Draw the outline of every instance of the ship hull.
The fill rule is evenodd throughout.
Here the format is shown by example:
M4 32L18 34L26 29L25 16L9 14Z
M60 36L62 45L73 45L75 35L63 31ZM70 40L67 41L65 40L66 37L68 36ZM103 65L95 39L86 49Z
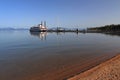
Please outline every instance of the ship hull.
M30 28L30 32L46 32L48 30L42 30L38 27L32 27L34 28Z

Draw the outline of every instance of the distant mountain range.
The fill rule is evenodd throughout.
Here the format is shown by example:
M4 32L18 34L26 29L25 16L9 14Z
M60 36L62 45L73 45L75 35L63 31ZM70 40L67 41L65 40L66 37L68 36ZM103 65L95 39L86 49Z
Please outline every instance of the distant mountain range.
M29 28L19 28L7 27L3 27L5 28L1 27L0 26L0 31L7 30L29 30ZM68 28L58 27L54 27L52 28L48 28L48 30L52 30L50 29L55 30L58 28L64 29L67 30L74 30L78 29L79 30L84 30L80 28Z
M15 28L8 27L4 28L0 28L0 30L30 30L27 28Z

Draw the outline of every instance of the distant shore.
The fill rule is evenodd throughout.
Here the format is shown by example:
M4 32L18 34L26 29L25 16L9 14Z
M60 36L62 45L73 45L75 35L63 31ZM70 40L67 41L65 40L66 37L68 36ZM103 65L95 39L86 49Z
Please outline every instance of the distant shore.
M113 58L105 62L104 62L97 66L89 70L74 76L74 77L67 79L70 80L119 80L120 78L120 55L118 55Z

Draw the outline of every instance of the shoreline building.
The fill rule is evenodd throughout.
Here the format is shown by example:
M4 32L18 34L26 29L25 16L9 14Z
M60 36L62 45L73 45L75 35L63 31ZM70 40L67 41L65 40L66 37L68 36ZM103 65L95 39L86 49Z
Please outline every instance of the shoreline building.
M30 28L30 32L46 32L47 31L46 22L45 20L43 25L43 22L41 20L41 24L39 24L36 26L34 26Z

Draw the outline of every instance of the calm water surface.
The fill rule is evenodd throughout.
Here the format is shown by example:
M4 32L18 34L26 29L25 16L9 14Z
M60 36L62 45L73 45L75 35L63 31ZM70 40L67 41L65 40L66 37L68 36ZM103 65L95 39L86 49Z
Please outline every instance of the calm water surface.
M51 80L46 77L55 77L55 76L52 75L56 75L56 79L50 79L53 80L57 79L56 80L65 78L65 76L70 77L68 76L69 74L67 73L74 74L75 70L72 68L76 68L81 67L83 70L82 65L89 64L85 66L91 66L92 64L97 63L105 59L112 57L117 54L120 53L120 36L102 34L94 33L85 33L87 34L79 33L31 33L28 31L0 31L0 80L47 80ZM95 63L89 63L90 62L94 61L93 62ZM69 70L73 69L73 71Z

